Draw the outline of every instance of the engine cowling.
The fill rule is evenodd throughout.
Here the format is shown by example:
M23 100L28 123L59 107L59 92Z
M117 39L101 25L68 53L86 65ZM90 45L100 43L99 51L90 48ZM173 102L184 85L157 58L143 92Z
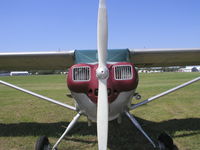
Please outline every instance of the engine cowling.
M136 70L134 66L134 64L127 62L119 62L121 63L108 64L107 67L109 71L109 77L107 82L108 92L108 99L109 103L112 103L118 96L120 92L129 91L136 89L138 84L138 75ZM96 76L96 70L98 66L98 64L77 64L72 66L69 70L67 81L67 84L70 90L73 92L86 94L92 102L96 104L97 103L98 91L98 80Z

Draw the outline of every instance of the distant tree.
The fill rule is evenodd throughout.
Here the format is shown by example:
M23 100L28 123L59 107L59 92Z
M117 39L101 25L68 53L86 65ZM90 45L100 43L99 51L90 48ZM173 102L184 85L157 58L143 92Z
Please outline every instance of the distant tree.
M180 68L180 66L174 66L172 67L163 67L160 69L164 72L177 72Z

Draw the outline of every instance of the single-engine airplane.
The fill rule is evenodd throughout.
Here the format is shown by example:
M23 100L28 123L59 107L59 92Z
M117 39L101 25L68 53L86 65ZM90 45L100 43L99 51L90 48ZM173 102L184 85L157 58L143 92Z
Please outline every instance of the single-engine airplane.
M62 135L55 144L51 147L48 139L45 135L39 138L36 143L35 150L55 150L61 141L73 127L78 120L83 115L87 117L89 122L93 121L97 123L98 150L107 150L108 126L109 121L117 119L120 124L120 120L121 114L125 114L142 134L144 135L154 148L162 150L167 149L173 149L173 141L170 136L164 133L160 135L157 142L148 136L136 119L129 111L148 103L158 98L173 92L188 85L200 80L200 77L194 79L167 91L145 100L136 104L131 104L133 97L140 99L140 95L136 91L139 79L136 67L172 66L193 65L200 65L200 48L182 49L119 49L107 50L108 38L108 30L106 0L99 0L98 21L98 33L97 38L98 45L97 50L77 50L57 52L41 52L7 53L0 53L0 70L25 70L64 69L70 67L67 80L67 84L71 92L71 95L75 101L75 106L71 106L53 99L43 96L1 80L0 83L7 86L18 90L50 102L77 112L76 116L72 120Z

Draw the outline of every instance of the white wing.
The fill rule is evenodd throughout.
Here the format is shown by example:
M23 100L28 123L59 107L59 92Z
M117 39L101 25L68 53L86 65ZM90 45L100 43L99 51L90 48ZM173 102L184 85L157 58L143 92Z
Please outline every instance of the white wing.
M182 66L189 65L200 65L200 48L191 48L189 49L129 49L131 57L131 61L138 67L152 67L171 66Z
M0 53L0 70L50 70L63 69L63 70L70 66L74 64L74 50L72 51L52 52L30 52L10 53Z

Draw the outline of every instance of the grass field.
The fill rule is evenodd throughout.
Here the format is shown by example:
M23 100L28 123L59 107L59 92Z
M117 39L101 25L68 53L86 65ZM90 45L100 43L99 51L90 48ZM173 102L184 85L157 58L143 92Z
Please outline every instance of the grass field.
M4 86L0 84L0 150L30 150L34 149L35 142L40 135L47 135L49 138L51 143L55 143L58 138L72 119L75 113L71 111L50 103L40 100L39 99ZM152 138L157 138L160 132L165 131L170 134L179 150L200 150L200 81L169 95L152 102L133 111L131 113L135 115L144 128ZM61 101L73 105L73 100L64 96L69 92L67 88L65 76L61 75L43 75L45 76L0 77L0 80L6 81L35 92ZM122 124L118 125L115 120L109 123L109 133L108 150L152 150L151 146L146 139L142 136L125 116L124 116ZM140 74L140 83L137 91L142 95L142 99L145 99L187 81L199 76L199 73L157 73L153 74ZM94 122L91 127L87 127L86 117L82 117L70 133L59 146L59 150L97 150L96 125Z

